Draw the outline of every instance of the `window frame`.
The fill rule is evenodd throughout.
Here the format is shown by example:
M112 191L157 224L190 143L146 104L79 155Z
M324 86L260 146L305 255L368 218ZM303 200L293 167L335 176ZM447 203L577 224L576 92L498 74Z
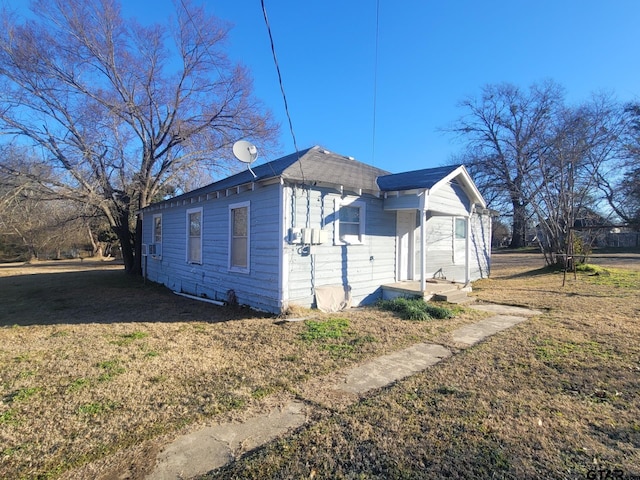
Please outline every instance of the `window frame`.
M458 245L464 242L466 250L466 247L468 231L468 226L469 218L460 216L452 217L452 260L454 265L463 265L465 262L466 254L461 258L457 253L458 249L457 248ZM463 235L459 237L459 225L461 225L464 227L462 231Z
M228 270L231 272L250 274L251 246L251 212L250 201L231 203L228 208L229 216L228 241ZM246 266L233 265L233 253L234 239L238 238L245 238L246 244ZM246 221L246 237L234 237L234 210L237 210L247 208Z
M203 264L203 253L202 249L203 243L203 209L204 208L200 207L195 208L187 209L186 214L186 262L190 264ZM190 253L191 255L191 231L190 227L191 219L191 215L199 212L200 216L199 248L200 258L198 259L192 259Z
M454 232L453 232L455 240L465 240L467 236L467 225L468 219L465 217L454 217ZM459 225L462 225L462 235L459 235Z
M155 249L155 253L150 256L153 258L158 258L158 259L162 257L162 239L163 235L162 232L163 228L163 224L162 213L158 214L154 214L152 217L152 244L156 245ZM160 231L158 235L156 220L160 219L159 220L159 229ZM161 245L158 249L157 245ZM159 251L161 253L156 253Z
M366 245L366 202L358 198L343 198L341 199L336 199L334 203L334 245ZM358 235L340 235L340 211L342 207L359 208L359 231ZM357 224L354 222L344 222L352 225Z

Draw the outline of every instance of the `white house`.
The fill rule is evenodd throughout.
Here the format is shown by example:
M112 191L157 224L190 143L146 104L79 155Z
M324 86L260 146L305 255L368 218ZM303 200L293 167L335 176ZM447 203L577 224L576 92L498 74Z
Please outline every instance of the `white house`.
M148 206L142 210L143 242L148 255L143 263L147 278L181 293L216 300L227 300L232 294L240 304L276 313L286 310L290 305L315 306L318 293L331 287L350 292L353 305L366 304L381 298L383 285L412 282L423 292L431 278L442 278L464 284L489 275L490 258L491 220L484 201L464 166L450 166L393 174L316 146L255 167L188 193Z

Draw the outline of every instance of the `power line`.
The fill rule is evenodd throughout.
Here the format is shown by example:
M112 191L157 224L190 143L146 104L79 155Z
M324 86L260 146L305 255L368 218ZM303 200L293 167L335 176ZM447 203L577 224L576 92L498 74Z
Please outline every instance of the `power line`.
M379 34L379 13L380 1L378 0L376 2L376 14L375 37L375 49L374 72L373 104L373 115L372 138L372 165L376 166L375 165L375 148L376 126L377 102L377 86L378 64L378 56Z
M264 0L261 0L261 4L264 18L269 37L271 49L277 73L280 87L284 103L285 111L288 120L290 132L292 137L294 146L302 178L303 184L305 183L305 179L302 165L300 161L299 152L289 110L281 73L277 58L272 34L268 18Z

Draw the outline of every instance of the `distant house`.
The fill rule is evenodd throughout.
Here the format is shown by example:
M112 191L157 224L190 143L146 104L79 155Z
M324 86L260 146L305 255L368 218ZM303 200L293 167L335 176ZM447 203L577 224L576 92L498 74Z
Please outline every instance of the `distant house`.
M393 174L316 146L252 168L201 188L149 206L141 210L147 277L178 292L215 300L227 300L231 294L240 304L275 313L284 311L291 305L315 307L319 293L333 289L350 294L352 305L366 304L381 298L383 285L412 281L423 290L430 279L439 278L464 283L489 275L491 221L482 198L464 166L451 166Z

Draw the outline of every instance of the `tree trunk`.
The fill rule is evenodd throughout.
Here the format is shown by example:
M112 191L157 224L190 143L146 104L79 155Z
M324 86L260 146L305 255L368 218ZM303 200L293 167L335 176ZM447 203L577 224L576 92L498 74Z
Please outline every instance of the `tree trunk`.
M526 247L526 210L524 205L518 201L512 201L513 209L512 237L509 248L514 249Z
M102 247L99 242L95 241L94 236L90 226L87 226L88 236L90 242L92 247L92 257L102 258Z
M126 273L134 273L134 256L133 247L131 239L131 233L127 225L119 225L112 227L119 240L120 244L122 257Z

